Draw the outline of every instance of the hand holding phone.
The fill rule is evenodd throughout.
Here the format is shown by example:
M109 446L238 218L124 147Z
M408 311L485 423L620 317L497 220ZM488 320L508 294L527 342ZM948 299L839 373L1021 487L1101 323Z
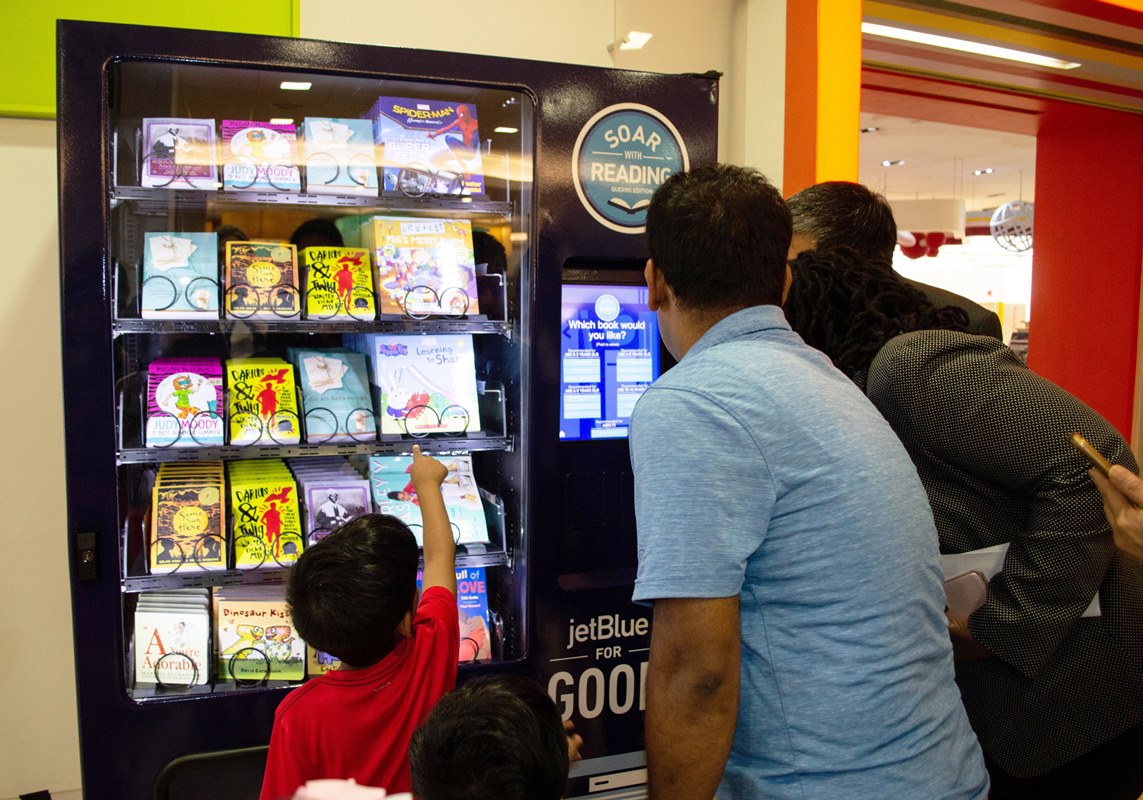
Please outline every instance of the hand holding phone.
M1072 432L1069 437L1070 443L1084 455L1094 467L1100 470L1105 476L1109 475L1112 464L1087 441L1082 435L1077 432Z

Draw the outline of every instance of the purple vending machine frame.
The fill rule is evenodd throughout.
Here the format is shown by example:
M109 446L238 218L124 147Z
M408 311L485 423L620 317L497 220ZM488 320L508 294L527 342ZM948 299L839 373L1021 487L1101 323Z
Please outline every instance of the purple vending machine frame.
M125 388L118 371L134 341L159 343L229 331L228 323L125 321L115 242L126 235L115 219L117 160L125 151L110 124L117 68L138 64L302 73L408 84L445 84L514 92L534 103L531 190L508 200L528 206L513 209L528 256L506 273L504 322L442 322L440 331L490 332L498 343L479 352L478 377L488 368L499 381L493 412L502 431L489 439L438 440L427 445L432 452L472 452L476 469L497 472L502 553L489 561L468 555L470 565L489 564L490 603L497 608L496 658L490 663L461 666L461 680L484 672L519 671L540 680L585 739L584 761L574 767L570 797L614 790L636 797L642 778L642 709L650 613L630 601L634 569L634 518L623 420L642 387L670 361L655 342L651 319L637 310L645 247L640 230L649 193L671 172L716 159L718 75L665 75L541 62L260 36L63 21L58 24L60 235L69 542L83 785L86 797L149 797L162 767L181 756L267 744L275 708L288 688L265 684L237 690L159 692L143 699L132 693L126 659L132 634L126 598L153 589L256 582L248 576L128 578L129 532L141 513L126 479L162 461L194 458L184 453L151 454L123 438ZM315 322L315 332L403 331L407 324ZM561 312L564 294L584 307L574 348ZM372 444L323 445L322 453L399 452L402 445ZM560 430L568 399L583 436L573 440ZM307 451L273 447L266 455L307 456ZM253 328L273 333L289 323L269 321ZM222 460L252 456L216 447ZM596 292L586 308L581 292Z

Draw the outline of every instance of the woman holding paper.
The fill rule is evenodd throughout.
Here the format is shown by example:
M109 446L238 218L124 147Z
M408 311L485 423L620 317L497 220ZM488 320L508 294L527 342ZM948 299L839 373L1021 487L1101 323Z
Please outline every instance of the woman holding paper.
M863 388L902 440L913 459L930 500L943 553L956 554L1007 544L1001 570L990 580L983 605L969 615L948 620L963 702L986 756L993 785L991 798L1137 798L1143 789L1143 566L1117 551L1083 457L1068 442L1070 432L1079 431L1112 462L1136 469L1128 445L1109 423L1075 397L1027 369L1009 349L993 338L963 334L964 317L958 309L934 309L920 292L902 283L883 265L866 264L850 250L806 251L792 262L792 283L784 308L792 328ZM1097 595L1102 616L1083 616Z

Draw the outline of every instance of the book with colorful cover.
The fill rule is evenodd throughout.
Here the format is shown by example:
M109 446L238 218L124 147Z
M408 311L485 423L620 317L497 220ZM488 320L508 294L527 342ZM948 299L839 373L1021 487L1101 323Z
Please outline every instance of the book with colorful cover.
M296 394L294 369L288 362L277 358L238 358L225 361L228 394L229 442L234 445L299 444L301 423Z
M479 314L479 308L471 223L467 220L377 216L367 221L362 232L363 240L373 251L380 313L414 316L444 315L455 316Z
M490 542L487 520L480 494L473 472L471 456L448 456L440 455L436 458L447 467L448 472L441 486L442 495L454 534L454 540L458 545L486 544ZM412 530L419 546L423 547L423 529L418 497L411 478L412 456L372 455L369 460L369 478L374 507L378 513L388 514L403 520Z
M181 463L169 462L161 464L153 486L150 527L149 560L151 574L182 573L225 570L227 562L223 481L223 467L221 462Z
M302 486L307 522L307 545L314 543L356 517L372 511L370 483L364 478L347 476L343 478L314 478L304 482Z
M472 334L405 335L401 334L372 334L353 341L359 346L365 347L372 366L371 382L378 389L379 401L377 407L382 434L421 435L432 433L471 433L481 429Z
M142 161L141 168L141 186L152 188L190 189L216 191L218 186L215 120L196 118L143 118L141 132Z
M381 151L384 193L419 197L425 195L484 195L484 183L477 109L475 103L438 100L380 97L371 110L375 140Z
M373 320L377 314L373 290L373 271L369 250L344 247L306 247L299 254L305 276L305 308L307 318L323 320Z
M263 192L301 192L301 182L298 162L296 126L292 123L284 124L242 120L222 120L222 156L224 189Z
M195 600L181 593L155 593L141 596L134 615L134 644L135 682L141 684L161 684L167 686L205 685L209 681L211 660L210 641L211 631L207 590L190 590L198 594Z
M306 671L309 678L319 677L329 671L338 669L341 664L340 660L325 652L307 645L306 647L307 661L307 667Z
M492 660L492 638L485 567L460 567L456 569L458 619L460 639L458 653L458 663L471 663ZM417 571L417 586L421 589L423 581L423 572Z
M227 463L233 523L232 537L235 569L252 569L288 566L296 562L304 547L302 525L297 486L292 474L281 459L263 461L235 461Z
M306 117L302 126L306 169L306 192L310 194L333 194L377 197L379 193L378 174L372 124L366 119Z
M300 316L301 308L296 247L292 244L273 241L227 241L226 246L225 278L224 282L226 315L231 318L244 319L287 319Z
M303 414L303 426L307 443L370 441L376 439L376 421L370 388L368 368L364 354L343 348L289 348L289 357L294 367L300 391Z
M219 317L219 280L217 234L212 232L146 232L144 236L143 271L140 314L143 319L209 319Z
M145 447L190 447L220 445L224 443L225 411L222 401L222 365L218 358L160 358L152 361L147 368L147 404L145 434Z
M300 681L305 678L305 643L296 633L280 586L237 586L216 588L214 602L218 676L222 679L252 684L267 680Z

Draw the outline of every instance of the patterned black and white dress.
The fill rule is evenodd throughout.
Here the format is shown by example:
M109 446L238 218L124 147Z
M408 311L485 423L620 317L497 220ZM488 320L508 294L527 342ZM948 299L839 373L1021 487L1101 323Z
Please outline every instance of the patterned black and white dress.
M991 580L986 603L970 617L970 631L996 657L957 663L957 679L968 715L986 754L1007 773L1020 779L1040 775L1067 763L1143 722L1143 566L1116 550L1085 460L1067 442L1069 432L1078 431L1112 461L1138 471L1127 442L1108 422L1077 398L1023 366L1013 353L996 339L947 331L915 331L890 340L871 363L865 391L899 435L914 461L933 508L942 553L958 553L1010 542L1001 572ZM1080 617L1098 590L1103 613L1099 618Z

